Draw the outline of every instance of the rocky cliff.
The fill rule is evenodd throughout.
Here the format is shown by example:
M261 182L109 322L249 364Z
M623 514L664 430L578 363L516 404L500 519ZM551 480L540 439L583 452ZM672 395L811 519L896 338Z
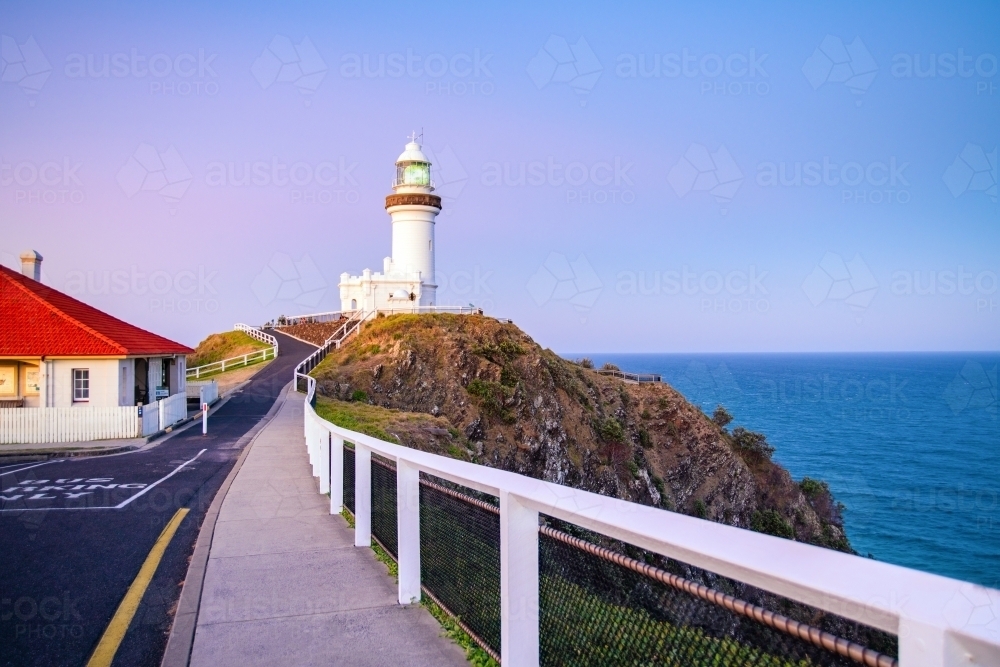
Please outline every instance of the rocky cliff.
M322 397L432 416L434 425L393 435L404 444L583 489L850 552L838 508L825 485L809 479L797 484L772 458L764 436L738 427L728 432L725 414L710 418L667 384L628 384L562 358L542 348L516 326L485 317L442 315L380 316L342 348L334 352L314 371Z

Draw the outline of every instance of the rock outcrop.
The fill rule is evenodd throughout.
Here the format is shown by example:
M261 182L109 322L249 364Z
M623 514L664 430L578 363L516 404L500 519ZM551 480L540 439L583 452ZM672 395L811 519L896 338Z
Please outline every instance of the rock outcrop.
M628 384L562 358L541 347L514 325L481 316L440 315L380 316L339 350L332 352L315 371L319 393L330 398L431 415L450 423L451 429L435 429L425 438L413 430L402 444L454 456L458 454L479 463L578 488L850 552L838 508L824 484L809 480L797 484L771 457L763 437L741 429L727 431L666 384Z

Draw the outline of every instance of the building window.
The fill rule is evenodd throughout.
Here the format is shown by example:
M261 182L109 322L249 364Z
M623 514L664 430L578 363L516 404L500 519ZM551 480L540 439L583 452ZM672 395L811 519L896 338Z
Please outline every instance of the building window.
M73 381L73 398L74 402L82 402L89 401L90 388L89 381L89 369L73 369L72 373Z

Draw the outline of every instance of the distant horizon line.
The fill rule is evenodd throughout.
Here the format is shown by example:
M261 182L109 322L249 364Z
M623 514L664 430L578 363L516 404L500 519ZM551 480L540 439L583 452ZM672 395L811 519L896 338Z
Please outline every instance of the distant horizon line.
M983 355L1000 354L1000 350L914 350L910 351L888 350L860 350L858 351L697 351L669 352L649 351L627 352L614 352L610 351L600 352L556 352L561 357L588 355L596 356L601 355L674 355L678 356L685 355L865 355L886 354L909 355L971 355L978 354Z

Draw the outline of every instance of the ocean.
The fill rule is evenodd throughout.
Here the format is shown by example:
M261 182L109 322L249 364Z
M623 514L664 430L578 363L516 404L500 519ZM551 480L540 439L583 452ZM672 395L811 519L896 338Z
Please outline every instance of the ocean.
M627 371L656 373L709 415L721 403L735 418L730 428L738 425L765 433L776 450L774 458L798 480L805 476L827 481L836 499L846 506L844 517L847 534L856 551L880 560L1000 589L1000 428L997 383L998 353L873 353L859 354L572 354L566 358L590 357L598 367L608 361Z

